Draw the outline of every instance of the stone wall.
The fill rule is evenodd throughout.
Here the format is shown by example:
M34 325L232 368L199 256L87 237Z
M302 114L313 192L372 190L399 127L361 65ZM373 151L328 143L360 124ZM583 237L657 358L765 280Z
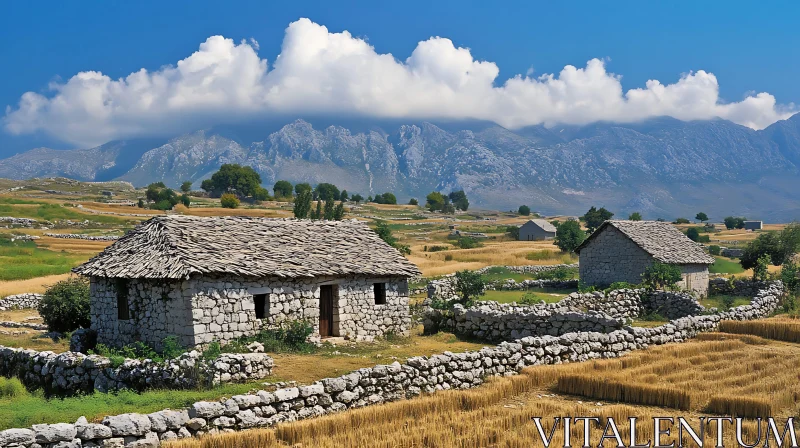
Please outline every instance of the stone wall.
M101 235L71 234L44 233L45 236L54 238L67 239L79 239L93 241L114 241L119 239L119 236Z
M730 280L723 278L716 278L709 281L709 294L714 295L728 295L752 297L759 291L768 287L770 283L750 280L734 280L732 283Z
M217 278L203 277L180 281L164 281L130 280L126 287L130 312L130 320L118 320L117 288L126 286L124 282L100 278L92 278L92 328L98 331L98 343L120 346L140 339L158 348L165 337L175 335L185 347L201 347L213 341L225 343L240 337L253 335L264 327L274 327L291 320L307 320L313 325L313 337L319 338L319 299L322 285L333 285L335 293L333 305L333 335L358 340L370 340L387 333L406 334L410 325L408 302L408 284L405 278L323 277L304 279L269 278L246 280L230 276ZM376 304L373 287L374 283L385 283L386 304ZM254 295L266 294L264 319L257 319Z
M172 389L187 389L229 382L244 382L269 376L274 363L271 357L263 353L223 354L213 360L204 360L197 351L185 353L176 359L160 362L130 359L114 368L111 359L97 355L87 355L75 352L54 353L0 346L0 376L19 378L26 387L32 390L43 389L47 395L72 395L80 393L90 393L96 390L102 392L124 389L142 390L151 388Z
M13 309L33 309L37 308L43 296L41 294L31 293L23 293L21 294L11 295L0 299L0 311L3 311Z
M695 264L688 264L684 265L680 265L682 276L682 280L675 285L684 290L691 291L699 297L704 297L708 295L709 274L707 265Z
M73 424L37 425L29 429L12 429L0 432L0 447L24 446L29 447L34 443L56 443L61 442L97 446L119 446L136 443L140 446L158 446L159 440L169 440L222 432L272 426L279 423L311 418L359 407L415 397L421 394L451 389L467 389L481 385L488 376L512 375L527 367L618 357L631 351L661 344L683 342L702 332L716 329L721 320L747 320L765 317L777 308L784 287L778 281L759 291L750 304L734 308L727 312L709 315L684 317L654 328L624 327L610 333L583 332L567 333L560 336L531 336L474 351L408 358L405 364L396 363L360 369L340 377L323 379L310 385L280 389L273 392L262 391L213 402L197 402L185 410L166 410L146 415L126 414L104 418L102 424L90 425L83 419Z
M566 281L544 279L540 280L527 280L518 283L513 280L500 281L487 284L487 289L510 289L517 290L541 287L563 287L568 288L577 287L577 281L568 280ZM456 296L455 287L456 278L451 274L438 279L428 282L427 289L427 295L429 299L438 298L445 300L450 300ZM562 268L573 269L578 268L578 264L561 264L557 265L534 265L512 266L489 266L474 271L479 274L485 274L489 269L500 267L504 268L512 272L524 274L536 274L551 271Z

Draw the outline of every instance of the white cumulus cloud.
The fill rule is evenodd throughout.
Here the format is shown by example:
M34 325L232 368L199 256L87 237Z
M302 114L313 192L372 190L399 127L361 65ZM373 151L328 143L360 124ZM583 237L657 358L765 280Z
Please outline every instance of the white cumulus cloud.
M500 70L495 63L476 60L468 49L455 46L448 38L434 37L420 43L404 62L389 54L382 54L366 42L345 31L337 34L305 18L288 25L280 53L272 65L258 56L258 43L252 39L238 43L220 36L209 37L196 52L173 65L152 72L142 69L118 80L95 71L80 72L65 82L51 84L48 94L25 92L16 107L7 107L3 127L13 134L44 132L77 145L92 145L115 139L191 130L197 127L266 115L328 113L400 118L483 119L511 128L540 124L582 124L599 121L631 122L657 116L670 116L683 120L723 118L758 130L797 111L793 104L779 105L769 93L750 94L738 102L726 103L720 99L717 77L702 70L686 74L671 85L650 79L644 87L623 91L619 76L607 71L605 60L591 59L584 67L566 66L558 73L532 77L532 70L495 85Z

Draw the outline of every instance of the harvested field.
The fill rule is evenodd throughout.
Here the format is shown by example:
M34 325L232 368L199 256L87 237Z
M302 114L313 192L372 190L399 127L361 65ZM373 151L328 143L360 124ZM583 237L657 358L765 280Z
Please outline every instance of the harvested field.
M770 339L791 342L800 343L800 320L788 318L774 318L765 320L751 321L724 321L720 323L720 330L729 333L754 335Z
M67 273L63 274L43 276L24 280L0 281L0 298L10 295L25 293L44 293L47 287L59 281L69 278L71 274Z
M609 417L613 418L625 442L629 443L629 417L638 417L637 438L639 443L654 439L652 417L684 417L696 432L700 433L699 415L708 415L705 406L732 410L736 413L767 412L763 404L768 403L773 416L783 418L797 414L794 402L786 404L774 394L760 400L756 396L790 387L785 381L791 374L773 376L780 368L762 370L762 374L755 380L752 376L753 363L737 374L736 367L772 352L776 356L798 356L800 347L748 337L712 334L699 341L660 347L632 354L620 359L568 365L532 367L513 377L492 379L481 388L465 391L448 391L421 398L365 408L320 418L280 425L274 429L257 430L171 443L170 448L288 447L296 446L325 448L347 446L370 447L522 447L542 446L541 437L531 418L539 416L547 433L556 416L602 416L601 426L593 426L591 439L595 447ZM657 396L669 388L685 388L691 402L689 410L648 406L625 402L613 404L579 396L553 394L562 378L580 376L601 381L624 376L633 369L650 372L649 381L654 389L649 395ZM676 364L676 358L687 357L702 366L694 369L681 382L672 377L673 386L652 379L653 375L682 376L685 366ZM758 437L756 422L749 419L743 424L745 440L751 443ZM583 443L583 424L573 424L570 431L572 447ZM716 441L716 423L706 426L704 441L706 446L714 446ZM728 424L724 430L726 446L735 446L735 433ZM551 446L564 446L562 426L554 434ZM714 382L697 374L703 368L716 377ZM593 395L600 385L586 387L586 393ZM675 441L675 426L671 437L662 438L663 442ZM693 393L696 389L704 390L707 398ZM636 380L632 384L641 386L646 381ZM720 390L729 391L721 396Z

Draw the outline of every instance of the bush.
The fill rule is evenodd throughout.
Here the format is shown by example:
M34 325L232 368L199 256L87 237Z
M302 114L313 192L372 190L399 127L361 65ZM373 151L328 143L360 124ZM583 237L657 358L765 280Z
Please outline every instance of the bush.
M782 265L780 277L787 290L791 293L795 294L800 293L800 278L797 277L800 272L800 267L792 261L788 261Z
M28 395L27 390L20 380L16 378L8 378L0 377L0 398L8 399L19 398Z
M187 350L179 343L179 339L176 336L172 335L162 339L162 348L160 352L156 350L150 345L141 341L137 341L119 348L112 347L102 344L98 344L90 353L110 358L114 368L124 363L125 359L150 359L156 362L162 362L166 360L177 358Z
M436 252L448 250L452 247L448 246L438 245L434 245L432 246L425 246L425 251L430 252Z
M455 291L459 297L457 301L466 307L472 306L477 297L484 295L485 291L485 283L481 275L473 271L463 270L455 273Z
M520 299L517 304L524 305L535 305L541 303L541 299L536 297L536 295L530 292L526 292Z
M768 267L771 262L771 257L766 254L762 254L757 260L756 264L753 268L753 281L764 281L768 280Z
M513 226L507 226L506 231L513 239L518 240L519 240L519 236L520 228L521 227L512 225Z
M560 280L562 281L576 278L578 274L578 270L575 268L569 268L561 266L554 269L549 270L541 272L535 274L535 278L541 280Z
M447 261L452 261L453 259L453 255L451 254L445 254L444 260Z
M647 267L642 275L643 285L649 289L674 289L676 283L682 280L681 269L676 265L663 263L657 261Z
M716 245L712 245L707 249L709 249L709 253L712 255L720 255L721 251L721 250L720 246Z
M555 242L556 246L564 252L573 252L587 237L586 233L580 228L580 224L576 221L567 221L558 226L556 233Z
M415 198L411 198L408 204L413 206L417 206L418 204L418 200Z
M722 310L725 311L730 310L730 309L733 305L735 302L736 298L730 295L726 295L721 297L721 302Z
M526 205L521 205L518 210L518 214L524 216L529 216L531 212L530 208Z
M677 218L674 223L677 224L688 224L691 222L686 218L684 218L680 217L682 218Z
M475 248L482 247L482 243L475 239L470 237L460 237L456 242L456 246L461 249L471 249Z
M611 291L623 289L637 289L638 285L633 284L626 282L622 281L624 282L614 282L608 287L606 291Z
M89 328L91 324L90 311L89 283L81 278L75 277L58 282L47 289L38 307L39 313L50 331L63 333L70 332L82 327Z
M240 201L235 195L228 193L221 195L220 201L223 208L227 208L234 209L239 207Z

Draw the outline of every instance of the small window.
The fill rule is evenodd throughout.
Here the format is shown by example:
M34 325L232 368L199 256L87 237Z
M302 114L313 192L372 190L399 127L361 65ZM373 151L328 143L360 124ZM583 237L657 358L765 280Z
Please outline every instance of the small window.
M256 294L254 297L256 319L264 319L266 315L267 294Z
M118 320L130 320L130 310L128 297L129 293L129 289L128 280L124 279L119 279L116 284L117 302Z
M382 305L386 304L386 283L376 283L373 285L374 289L374 297L376 305Z

